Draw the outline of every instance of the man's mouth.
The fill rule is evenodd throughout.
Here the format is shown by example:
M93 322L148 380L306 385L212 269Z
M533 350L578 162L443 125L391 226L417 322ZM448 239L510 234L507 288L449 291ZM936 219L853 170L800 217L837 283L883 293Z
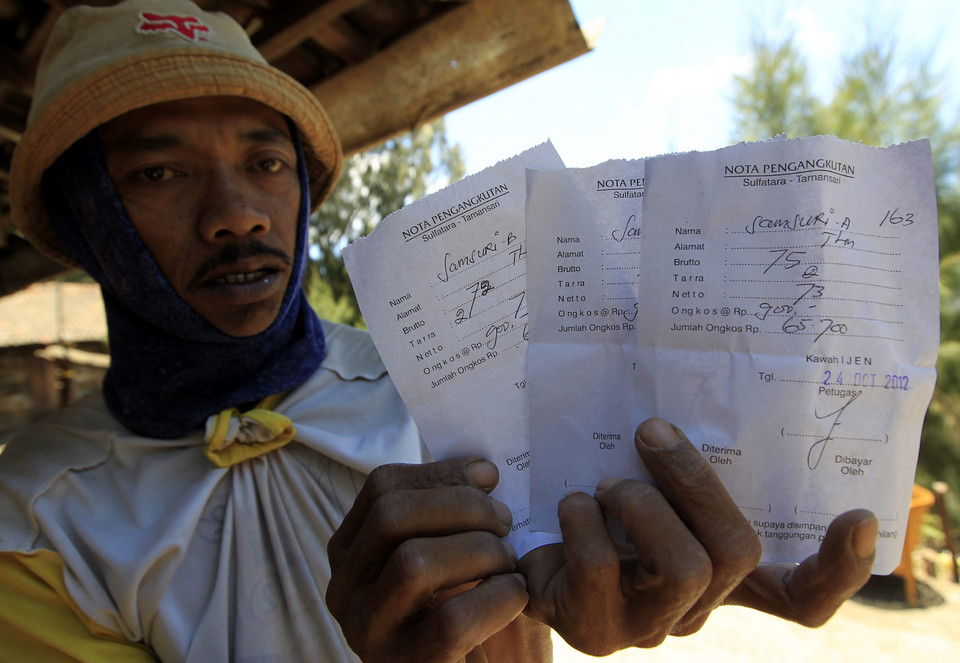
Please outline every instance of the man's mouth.
M228 303L234 305L246 305L276 296L282 296L286 281L282 278L283 270L277 266L268 264L237 264L209 275L208 279L198 285L197 292L207 296L212 296L222 303Z
M246 283L259 280L266 276L269 272L266 270L261 269L251 272L245 273L227 274L215 279L214 284L231 284Z
M215 255L203 262L198 268L192 280L196 284L218 285L231 284L241 284L253 282L275 273L292 264L292 260L284 251L267 245L258 239L242 244L230 244L224 247Z

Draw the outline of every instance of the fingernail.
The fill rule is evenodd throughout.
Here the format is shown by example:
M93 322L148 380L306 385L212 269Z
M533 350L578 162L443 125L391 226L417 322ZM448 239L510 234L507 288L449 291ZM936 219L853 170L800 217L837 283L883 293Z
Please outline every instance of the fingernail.
M609 489L623 481L623 479L619 477L608 477L603 479L597 484L596 489L597 493L605 491Z
M638 428L636 434L636 440L647 447L664 449L671 448L677 445L682 441L686 441L687 439L683 432L675 426L661 419L654 418L647 421Z
M505 539L501 539L501 542L505 549L506 549L509 556L512 560L517 561L518 557L515 548L509 543Z
M466 468L466 476L472 485L488 493L496 487L499 479L499 474L496 465L491 462L484 459L478 459L469 463Z
M501 521L503 523L508 526L512 525L512 514L508 506L498 500L493 500L493 505L498 517Z
M872 559L875 553L876 543L878 539L879 525L878 521L874 516L863 521L857 525L852 535L851 543L853 551L861 560L866 561Z

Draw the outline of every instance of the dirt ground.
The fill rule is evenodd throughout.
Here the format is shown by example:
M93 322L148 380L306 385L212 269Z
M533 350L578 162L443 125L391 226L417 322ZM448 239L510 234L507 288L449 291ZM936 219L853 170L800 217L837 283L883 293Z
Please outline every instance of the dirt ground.
M602 659L597 659L576 652L555 636L555 663L581 663L588 661L651 663L741 663L754 661L768 663L848 663L852 661L868 661L872 663L917 663L921 661L960 662L960 585L942 579L918 578L920 608L906 607L901 583L897 577L875 577L857 597L844 605L829 623L818 629L808 629L753 611L736 607L724 607L716 610L702 630L687 638L670 638L659 647L651 650L627 650Z

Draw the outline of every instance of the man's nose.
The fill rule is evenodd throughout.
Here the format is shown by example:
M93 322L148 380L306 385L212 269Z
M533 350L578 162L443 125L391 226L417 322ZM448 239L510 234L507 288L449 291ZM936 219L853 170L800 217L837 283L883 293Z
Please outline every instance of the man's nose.
M228 168L222 167L208 171L203 187L199 223L199 230L205 241L213 242L266 234L270 228L270 218L258 204L257 197L252 184L240 173L233 172Z

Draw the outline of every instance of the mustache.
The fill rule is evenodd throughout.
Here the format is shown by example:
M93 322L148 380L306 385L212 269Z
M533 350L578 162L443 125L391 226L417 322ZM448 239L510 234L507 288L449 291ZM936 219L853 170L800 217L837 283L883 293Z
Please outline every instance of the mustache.
M281 249L269 246L256 238L247 242L227 244L216 254L203 262L198 268L194 277L194 282L202 282L210 272L221 267L230 265L240 259L261 256L271 256L279 258L288 266L292 264L292 259L286 252Z

